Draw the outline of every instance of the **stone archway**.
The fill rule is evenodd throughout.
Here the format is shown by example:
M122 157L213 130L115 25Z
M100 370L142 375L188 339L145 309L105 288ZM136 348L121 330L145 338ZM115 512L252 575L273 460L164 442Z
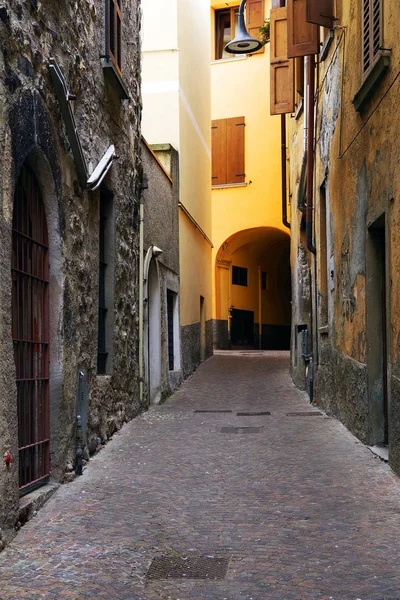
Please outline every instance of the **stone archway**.
M224 241L217 254L215 267L216 301L215 348L234 348L290 349L291 303L290 250L290 238L283 230L270 227L259 227L236 232Z

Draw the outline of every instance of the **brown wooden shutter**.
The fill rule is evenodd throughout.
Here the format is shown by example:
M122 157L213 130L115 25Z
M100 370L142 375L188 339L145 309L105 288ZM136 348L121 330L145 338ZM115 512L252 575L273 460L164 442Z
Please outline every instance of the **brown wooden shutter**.
M264 18L265 20L264 11L264 0L247 0L246 7L246 27L249 35L256 39L261 40L261 35L259 30L264 24ZM253 54L260 53L264 52L265 49L264 45L262 48Z
M319 42L319 27L306 21L306 6L307 0L287 0L288 38L288 58L292 58L314 54L318 54L320 49Z
M334 24L334 11L333 0L307 0L306 9L306 17L308 22L316 24L326 28L332 28Z
M227 183L227 176L226 149L227 139L226 133L227 125L227 119L221 119L212 121L212 185L221 185Z
M287 7L271 9L270 18L270 29L271 33L270 46L270 52L271 64L270 71L271 75L270 90L271 95L270 102L270 114L272 115L289 113L294 112L294 68L293 61L287 59Z
M244 117L238 117L234 118L226 119L227 149L227 183L243 183L245 180L244 163L244 134L245 126Z
M363 69L364 73L367 73L373 65L374 59L382 44L382 0L363 0Z

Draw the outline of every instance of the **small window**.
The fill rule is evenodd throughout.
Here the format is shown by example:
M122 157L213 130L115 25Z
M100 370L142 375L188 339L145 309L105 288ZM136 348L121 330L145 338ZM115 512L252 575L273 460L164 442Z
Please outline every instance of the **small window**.
M266 272L262 272L261 275L261 284L262 290L267 290L267 274Z
M106 36L107 54L110 58L120 74L122 70L121 51L121 35L122 19L121 4L122 0L108 0L106 4L107 5L106 26Z
M382 0L363 0L363 73L366 74L370 71L375 62L375 60L379 54L379 51L382 46Z
M234 7L215 11L215 60L219 60L225 58L232 58L233 55L224 51L226 44L234 38L236 33L238 22L238 6Z
M114 227L112 195L106 190L102 188L100 196L99 239L99 257L98 322L98 351L97 374L110 374L112 369L112 354L111 354L113 331L114 278Z
M176 293L168 289L167 290L167 325L168 347L168 360L169 370L172 371L176 368L175 361L175 356L176 352L175 343L175 331L176 325L175 321L174 314L176 310Z
M244 132L245 126L244 117L237 117L228 119L221 119L212 121L212 186L240 183L245 182L244 159Z
M232 266L232 284L237 285L239 285L247 287L248 283L248 269L246 268L236 266Z

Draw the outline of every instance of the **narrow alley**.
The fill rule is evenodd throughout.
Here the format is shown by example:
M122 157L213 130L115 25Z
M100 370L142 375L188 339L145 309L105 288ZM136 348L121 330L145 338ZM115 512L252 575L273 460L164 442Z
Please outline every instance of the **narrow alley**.
M124 426L91 462L81 478L61 487L0 555L0 598L4 600L41 599L183 600L296 599L373 600L400 597L400 480L338 421L329 417L307 402L306 395L295 388L288 375L289 353L272 351L231 353L220 351L201 366L164 405L155 406Z

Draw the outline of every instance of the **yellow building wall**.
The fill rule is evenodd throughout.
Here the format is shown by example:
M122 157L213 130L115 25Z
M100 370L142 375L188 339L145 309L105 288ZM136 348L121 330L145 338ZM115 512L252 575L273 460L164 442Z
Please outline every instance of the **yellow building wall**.
M269 96L270 92L269 71L269 43L263 53L245 57L236 57L223 60L211 61L211 111L213 120L234 117L244 116L245 126L245 186L220 187L212 189L212 237L214 245L213 260L214 266L222 244L235 233L253 228L266 227L289 234L289 230L283 226L281 206L280 118L269 116ZM249 286L240 290L240 286L233 286L231 303L236 307L255 311L254 318L258 321L259 288L257 272L258 262L250 259ZM223 269L217 268L216 277L213 278L213 317L219 319L226 319L227 306L224 305L226 283L218 281ZM227 7L225 3L211 1L211 57L214 58L214 9ZM272 302L269 303L268 318L270 323L277 323L280 319L274 307L276 299L270 291ZM269 17L270 1L265 1L265 17ZM244 256L236 251L232 264ZM260 232L260 236L269 235L268 231ZM267 293L263 295L263 303L265 306ZM228 2L231 7L240 3ZM224 282L228 275L222 274ZM265 309L263 317L267 318Z
M170 143L179 151L180 201L192 219L180 211L180 317L182 326L199 322L200 295L205 298L205 320L211 320L211 246L200 233L199 228L211 240L211 201L210 182L211 178L210 81L209 52L210 42L209 5L193 0L154 1L142 0L143 16L143 116L142 125L143 133L150 144Z

